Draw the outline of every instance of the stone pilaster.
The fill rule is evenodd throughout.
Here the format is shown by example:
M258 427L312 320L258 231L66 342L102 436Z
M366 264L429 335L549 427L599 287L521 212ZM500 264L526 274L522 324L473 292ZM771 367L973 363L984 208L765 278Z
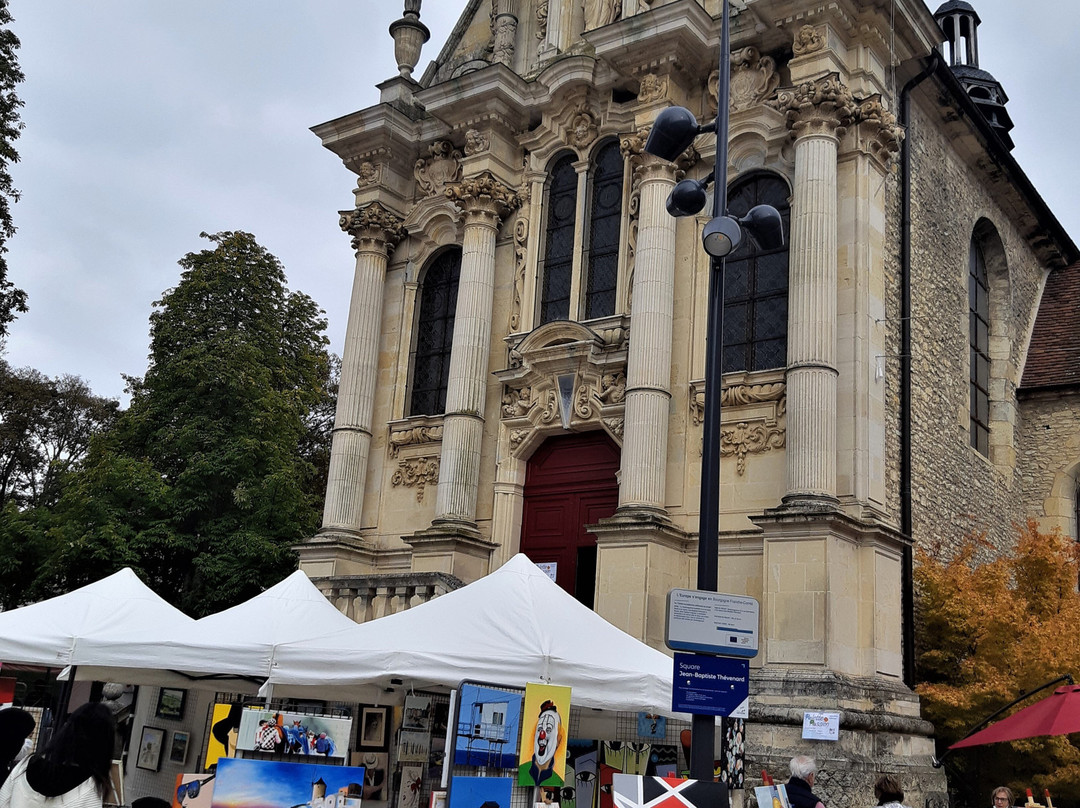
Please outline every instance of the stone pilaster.
M642 509L664 512L670 401L676 219L666 212L665 201L676 181L676 166L641 152L642 138L640 134L623 139L624 153L641 155L638 171L640 194L640 213L632 295L634 305L628 349L624 431L619 496L619 510Z
M352 245L356 253L356 263L343 353L339 393L333 431L330 463L321 534L359 535L362 525L362 508L372 431L372 417L378 366L378 345L384 284L389 254L405 234L401 219L376 202L364 207L341 213L340 225L352 238Z
M777 104L786 113L795 141L795 173L791 220L787 394L787 490L784 505L827 509L836 506L837 396L837 157L839 141L855 110L851 94L835 74L780 92Z

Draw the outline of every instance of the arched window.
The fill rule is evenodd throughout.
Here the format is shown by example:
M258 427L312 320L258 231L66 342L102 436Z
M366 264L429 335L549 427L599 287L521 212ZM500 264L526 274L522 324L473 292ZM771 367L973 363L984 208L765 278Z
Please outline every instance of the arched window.
M969 295L969 317L970 445L983 455L989 456L989 383L990 378L989 339L990 306L987 268L982 248L974 237L970 244L968 285Z
M431 262L424 275L419 294L420 302L417 323L409 416L443 414L445 408L461 261L461 249L452 249L441 253Z
M585 315L585 320L614 315L618 267L619 239L622 207L623 171L623 160L618 142L612 140L597 152L592 179Z
M789 189L786 183L777 176L762 172L739 180L729 189L728 210L732 216L741 216L757 204L770 204L780 212L784 227L784 246L770 250L760 250L748 236L736 251L727 259L724 280L724 332L723 372L754 371L786 367L788 304L788 248L790 229Z
M570 307L577 198L577 177L573 155L567 155L557 160L552 169L548 200L548 217L547 221L540 310L540 323L568 319Z
M559 157L550 168L544 250L540 283L539 320L541 324L557 320L590 320L615 314L621 237L623 190L623 159L618 141L610 139L599 147L585 169L572 153ZM578 192L582 179L579 170L584 171L587 206L578 205Z

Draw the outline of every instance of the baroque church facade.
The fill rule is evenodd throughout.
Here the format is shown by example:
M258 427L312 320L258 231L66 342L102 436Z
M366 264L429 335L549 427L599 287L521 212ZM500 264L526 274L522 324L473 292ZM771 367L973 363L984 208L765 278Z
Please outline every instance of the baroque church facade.
M675 220L664 205L678 179L705 177L714 161L715 138L703 136L673 164L643 152L656 113L673 104L689 108L702 122L716 116L721 2L708 0L467 0L449 40L421 76L414 72L427 36L419 0L406 0L403 16L390 25L399 65L377 104L313 128L356 178L354 207L340 215L356 257L323 527L299 548L301 567L355 620L398 611L487 574L521 551L543 566L561 586L628 633L662 649L667 592L695 585L703 415L709 261L700 239L711 212ZM753 660L748 754L777 774L798 748L803 710L839 710L844 728L829 804L851 805L879 770L903 771L912 805L941 786L930 762L932 735L912 691L912 547L954 545L970 530L984 530L999 548L1013 541L1012 523L1032 516L1075 536L1080 455L1080 352L1061 324L1080 293L1077 249L1012 157L1005 90L979 63L976 10L961 0L930 10L919 0L731 0L729 208L735 215L766 202L783 214L786 245L770 251L746 243L725 262L718 590L755 597L761 603L760 654Z

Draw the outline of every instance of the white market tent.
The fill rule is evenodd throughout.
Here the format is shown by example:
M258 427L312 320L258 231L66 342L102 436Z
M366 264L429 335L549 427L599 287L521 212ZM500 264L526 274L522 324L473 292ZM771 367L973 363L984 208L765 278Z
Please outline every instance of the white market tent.
M92 634L104 637L122 637L130 632L155 631L163 635L196 621L166 602L142 582L129 567L103 579L65 594L30 605L0 613L0 662L62 667L72 664L73 651L82 639Z
M241 604L178 627L149 627L124 633L119 637L112 633L92 634L78 641L71 662L77 666L76 678L124 682L129 684L173 686L254 693L268 676L277 649L281 644L357 627L356 623L334 608L303 572L298 570L279 583Z
M612 625L563 590L521 553L500 569L464 587L406 611L316 638L278 646L268 684L274 694L365 701L375 700L395 678L407 689L453 688L466 679L518 686L535 681L572 686L572 702L580 707L619 711L645 711L671 714L672 659Z

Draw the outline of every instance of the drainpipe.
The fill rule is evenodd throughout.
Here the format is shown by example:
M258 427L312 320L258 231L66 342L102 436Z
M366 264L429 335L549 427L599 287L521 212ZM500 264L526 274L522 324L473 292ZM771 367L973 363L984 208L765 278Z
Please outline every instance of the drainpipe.
M903 680L908 687L915 688L915 649L913 569L911 484L911 347L911 179L910 94L914 88L934 72L941 55L935 50L924 63L924 70L906 83L902 89L899 102L899 118L905 133L901 148L902 199L900 238L901 303L900 390L900 479L901 533L910 540L904 547L902 559L902 628Z

